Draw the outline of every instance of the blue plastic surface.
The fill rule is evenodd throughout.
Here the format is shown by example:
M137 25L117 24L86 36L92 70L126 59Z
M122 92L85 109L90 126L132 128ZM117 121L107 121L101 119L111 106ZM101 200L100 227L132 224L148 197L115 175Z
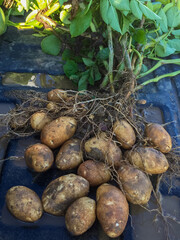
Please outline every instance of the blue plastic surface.
M15 185L23 185L32 189L41 197L43 191L49 182L63 173L53 168L42 174L33 173L27 169L23 159L19 160L14 159L10 160L4 162L1 174L0 183L0 239L7 240L28 240L32 239L41 240L65 240L80 239L93 240L97 239L104 240L109 238L105 236L97 222L88 232L79 237L72 237L66 229L63 217L57 217L44 213L43 217L35 223L24 223L14 218L8 211L5 202L5 195L8 189ZM165 240L168 234L170 240L176 240L180 239L180 229L176 222L180 222L180 178L174 176L171 178L165 174L164 179L159 185L159 190L162 202L162 216L161 216L156 217L157 212L149 212L142 208L131 204L130 209L131 218L130 216L124 233L117 239L132 240ZM8 41L8 35L2 40L0 48L0 73L11 72L30 72L34 73L39 72L57 75L64 73L60 64L60 57L51 57L41 53L39 42L36 37L32 45L32 39L28 41L29 35L22 38L18 34L13 43ZM141 90L138 95L139 99L146 99L147 103L144 107L144 114L147 115L147 120L151 120L155 116L156 122L165 123L170 122L165 127L174 139L176 145L180 147L180 117L180 78L178 76L172 79L169 78L162 80L156 84L151 84ZM1 141L0 159L14 156L18 156L22 157L27 146L33 143L39 142L39 135L21 139L11 140L7 146L7 140ZM19 100L6 94L13 89L44 91L48 92L48 89L39 89L21 86L13 88L7 86L3 86L0 78L0 114L4 111L1 107L6 105L6 109L14 107ZM177 66L167 65L169 66L159 68L155 73L148 76L145 79L151 78L156 75L179 69ZM153 195L148 207L151 209L157 208ZM167 216L168 228L162 217ZM151 106L153 108L146 108Z

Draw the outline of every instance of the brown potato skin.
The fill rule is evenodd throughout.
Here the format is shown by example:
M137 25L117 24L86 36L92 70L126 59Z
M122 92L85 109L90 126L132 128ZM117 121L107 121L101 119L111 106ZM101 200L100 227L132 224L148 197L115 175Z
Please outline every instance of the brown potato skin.
M61 89L54 89L50 91L49 90L47 97L48 100L50 101L59 103L62 102L62 101L67 99L67 92Z
M58 118L50 123L45 125L41 132L41 142L49 147L53 149L58 147L71 138L74 134L76 130L77 126L77 122L74 118L70 117L63 116L63 117Z
M36 172L43 172L48 170L52 165L54 161L54 157L53 153L51 149L45 145L40 143L36 143L38 144L35 144L26 149L25 154L25 161L28 167Z
M37 131L41 131L45 125L51 122L53 120L46 114L48 113L42 112L37 112L33 114L30 119L30 124L33 129Z
M145 131L146 136L150 142L151 143L156 147L163 153L168 153L172 148L172 140L170 135L169 134L160 124L151 123L146 126Z
M97 186L99 185L107 182L110 181L111 177L111 174L109 168L102 162L97 162L92 160L88 160L84 162L79 166L77 173L84 178L89 182L90 186Z
M120 236L124 230L127 223L129 212L129 208L128 203L125 196L123 194L118 188L112 185L108 184L102 184L97 190L96 196L97 202L97 217L104 231L109 237L114 238Z
M115 134L117 139L121 144L124 149L131 149L133 145L134 145L136 141L136 137L135 132L131 125L125 120L118 120L120 121L116 121L113 126L113 131Z
M117 169L120 167L122 158L122 153L120 148L113 142L101 137L94 137L85 142L85 147L84 145L85 150L89 157L94 158L92 159L103 161L108 164L108 165L113 166Z
M66 226L69 232L73 235L77 236L82 234L88 230L94 223L96 218L96 202L92 199L88 197L83 197L78 199L69 206L65 215L65 220Z
M129 160L132 165L134 165L144 171L149 174L160 174L166 172L169 166L168 160L166 158L164 154L157 150L153 148L147 147L138 147L134 149L129 151L128 152L126 155L127 159Z
M122 165L118 171L118 175L122 185L124 191L126 195L127 200L132 203L142 205L148 203L149 199L150 199L152 190L152 186L151 182L144 172L130 165Z
M83 153L81 147L81 141L78 139L70 139L61 146L60 150L57 155L56 158L56 165L58 169L62 170L66 170L76 168L83 160Z
M42 214L43 214L43 210L40 198L38 196L35 192L28 188L24 186L14 186L7 191L6 198L6 203L8 208L12 215L18 219L22 221L29 222L34 222L41 218Z
M42 202L44 211L54 215L62 216L64 215L66 210L75 200L79 198L87 195L89 190L89 185L88 181L80 176L73 174L67 174L56 179L49 183L49 184L44 191L42 197Z

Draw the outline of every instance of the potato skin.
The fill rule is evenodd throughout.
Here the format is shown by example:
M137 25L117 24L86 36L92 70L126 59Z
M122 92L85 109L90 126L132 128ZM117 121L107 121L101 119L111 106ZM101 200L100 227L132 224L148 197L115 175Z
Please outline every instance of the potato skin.
M28 167L36 172L43 172L48 170L52 165L54 161L54 157L53 153L51 149L45 145L40 143L36 143L38 144L35 144L26 149L25 154L25 161Z
M116 121L113 126L113 131L115 134L117 139L121 144L124 149L131 149L134 144L135 144L136 140L136 136L134 130L130 124L125 120L119 120L121 121Z
M30 124L33 129L37 131L41 131L45 125L51 122L53 120L46 114L48 113L42 112L37 112L33 114L30 119Z
M77 236L82 234L88 230L94 223L96 218L96 202L92 199L88 197L82 197L73 202L67 210L66 214L65 215L65 220L66 226L69 232L73 235Z
M49 90L47 97L48 100L50 101L59 103L62 102L62 101L67 99L67 92L61 89L54 89L50 91Z
M149 141L163 153L168 153L172 148L172 140L170 135L169 134L160 124L151 123L147 125L145 129L145 133Z
M14 186L7 191L6 198L6 203L8 208L12 215L13 215L18 219L22 221L29 222L34 222L41 218L42 214L43 214L43 210L40 198L38 196L35 192L28 188L24 186Z
M61 146L60 150L57 155L56 158L56 165L58 169L65 170L76 168L83 160L83 153L81 147L81 141L78 139L70 139Z
M130 162L132 164L149 174L160 174L168 170L169 164L164 154L157 150L153 148L147 147L138 147L134 149L127 152L129 153L126 154L127 158Z
M112 185L108 184L102 184L97 190L96 196L97 202L97 217L104 231L109 237L114 238L120 236L124 230L127 223L129 212L129 208L128 203L125 197L121 191L116 187Z
M120 148L113 142L101 137L94 137L86 141L86 142L84 147L86 152L88 155L90 157L96 160L98 160L106 162L108 165L113 166L117 169L118 168L120 167L122 157L122 153Z
M118 175L122 185L124 191L126 195L127 200L132 203L141 205L146 204L149 200L151 196L152 188L152 186L151 182L144 172L130 165L127 165L123 164L118 171Z
M89 185L88 181L80 176L78 176L74 174L67 174L56 179L49 183L49 184L44 191L42 197L43 210L51 214L56 215L62 216L64 215L66 210L75 200L79 198L87 195L89 190Z
M90 186L97 186L99 185L107 182L110 181L111 177L111 174L109 168L102 162L97 162L92 160L88 160L84 162L79 166L77 173L84 178L89 182Z
M74 118L70 117L63 116L63 117L58 118L50 123L45 125L41 132L41 142L46 145L53 149L58 147L71 138L74 134L76 130L77 126L77 122Z

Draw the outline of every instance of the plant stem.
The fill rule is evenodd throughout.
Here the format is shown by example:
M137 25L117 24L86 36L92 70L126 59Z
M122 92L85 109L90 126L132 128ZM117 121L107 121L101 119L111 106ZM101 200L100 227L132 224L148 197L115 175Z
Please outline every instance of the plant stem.
M178 71L174 71L176 72L169 73L162 75L161 75L157 77L144 82L135 88L135 92L136 91L140 89L144 86L148 84L153 82L157 82L163 78L169 77L173 77L179 74L180 74L180 70Z
M146 72L138 75L137 78L138 79L143 77L147 75L155 70L161 66L167 64L176 64L180 65L180 59L171 59L169 60L161 60L150 69Z
M107 28L108 32L108 40L109 56L109 68L108 70L109 80L112 94L113 93L115 92L113 82L113 68L114 52L113 45L112 34L112 30L110 26L108 24Z

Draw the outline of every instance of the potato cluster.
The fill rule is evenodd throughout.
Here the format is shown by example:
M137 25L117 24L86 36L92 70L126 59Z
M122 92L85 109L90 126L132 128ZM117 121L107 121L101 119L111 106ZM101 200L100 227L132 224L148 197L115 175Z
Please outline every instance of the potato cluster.
M172 147L171 137L161 125L152 123L147 125L145 131L146 138L149 143L148 146L139 146L136 137L136 133L134 129L127 120L123 119L117 120L112 127L114 136L114 140L108 138L104 135L95 136L89 139L85 143L74 136L77 128L77 122L73 117L65 116L52 120L44 112L37 112L32 115L30 122L33 129L37 131L41 131L40 136L41 142L28 147L25 152L25 162L30 170L36 172L44 172L51 168L53 164L61 171L75 169L77 170L77 174L71 173L63 175L50 182L44 190L41 200L35 192L24 186L15 186L8 190L6 197L6 201L8 209L14 216L20 220L30 222L34 222L41 218L43 211L58 216L65 216L65 223L68 230L72 235L80 235L87 231L94 223L97 218L105 233L110 237L114 238L120 236L124 230L129 216L129 208L128 201L134 204L147 204L151 196L153 187L147 174L160 174L166 171L169 166L168 162L164 154L170 151ZM55 106L57 102L66 101L68 97L66 92L58 89L54 89L48 93L49 106ZM97 187L95 200L87 196L92 187ZM54 149L59 149L55 158L54 154ZM112 176L116 176L117 185L113 180Z

